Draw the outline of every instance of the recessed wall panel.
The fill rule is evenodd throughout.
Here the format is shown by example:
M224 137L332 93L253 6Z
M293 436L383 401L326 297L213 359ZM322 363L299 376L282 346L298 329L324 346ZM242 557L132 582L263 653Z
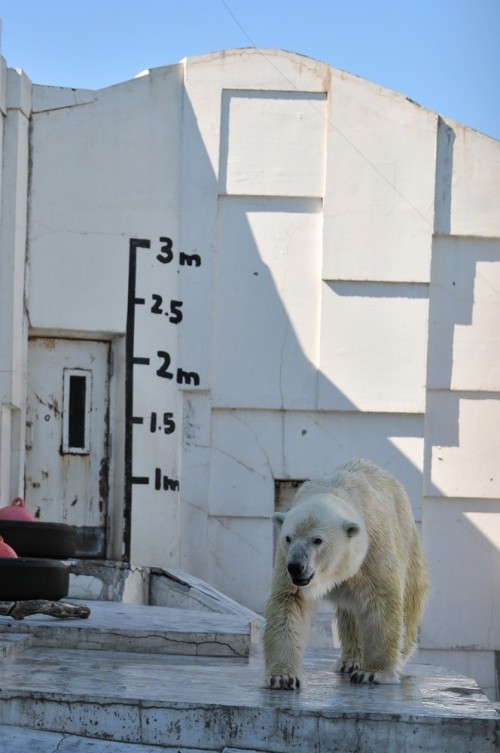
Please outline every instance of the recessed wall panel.
M251 200L227 198L219 202L218 234L214 290L214 323L212 345L212 398L217 407L294 408L312 408L316 402L316 368L319 337L320 267L322 214L320 200L278 199Z
M322 196L324 191L326 119L326 94L312 92L224 91L222 104L220 189L222 193L235 194L296 196Z
M425 412L425 398L428 302L426 285L345 284L332 282L323 284L320 371L318 394L320 408L382 412Z

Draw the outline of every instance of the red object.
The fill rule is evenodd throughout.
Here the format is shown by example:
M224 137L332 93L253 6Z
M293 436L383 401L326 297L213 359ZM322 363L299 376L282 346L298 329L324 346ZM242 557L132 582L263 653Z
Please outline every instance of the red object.
M34 521L35 521L35 517L25 506L24 500L20 497L16 497L9 506L0 508L0 520Z
M5 543L2 536L0 536L0 558L17 558L18 556L14 550L9 545Z

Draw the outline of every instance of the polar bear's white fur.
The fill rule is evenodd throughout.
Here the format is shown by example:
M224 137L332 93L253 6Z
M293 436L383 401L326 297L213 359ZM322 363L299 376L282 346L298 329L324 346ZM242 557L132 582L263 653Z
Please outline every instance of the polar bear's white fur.
M353 460L340 467L331 479L305 482L298 491L291 509L288 513L275 513L271 518L280 531L273 574L272 590L266 608L266 624L263 638L266 673L265 686L271 688L293 689L300 686L302 660L317 599L323 596L336 604L338 630L342 649L337 671L350 674L351 682L398 683L401 666L414 650L427 590L426 567L410 505L402 486L388 474L367 461Z

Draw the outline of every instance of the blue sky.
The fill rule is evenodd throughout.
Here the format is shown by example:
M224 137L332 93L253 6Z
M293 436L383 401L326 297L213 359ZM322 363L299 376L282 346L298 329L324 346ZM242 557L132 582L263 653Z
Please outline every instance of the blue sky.
M125 81L146 68L168 65L189 56L236 47L279 48L305 54L390 89L399 91L426 107L500 140L500 0L0 0L0 17L2 21L2 53L10 67L22 67L34 83L95 89Z

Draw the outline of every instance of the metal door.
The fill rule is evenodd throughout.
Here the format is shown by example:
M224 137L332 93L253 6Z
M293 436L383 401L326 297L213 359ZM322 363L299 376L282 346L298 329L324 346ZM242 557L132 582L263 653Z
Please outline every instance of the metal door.
M78 557L106 557L106 531L109 482L108 438L109 434L109 368L110 346L108 342L35 337L29 343L25 484L26 505L42 521L61 522L76 526L78 531Z

